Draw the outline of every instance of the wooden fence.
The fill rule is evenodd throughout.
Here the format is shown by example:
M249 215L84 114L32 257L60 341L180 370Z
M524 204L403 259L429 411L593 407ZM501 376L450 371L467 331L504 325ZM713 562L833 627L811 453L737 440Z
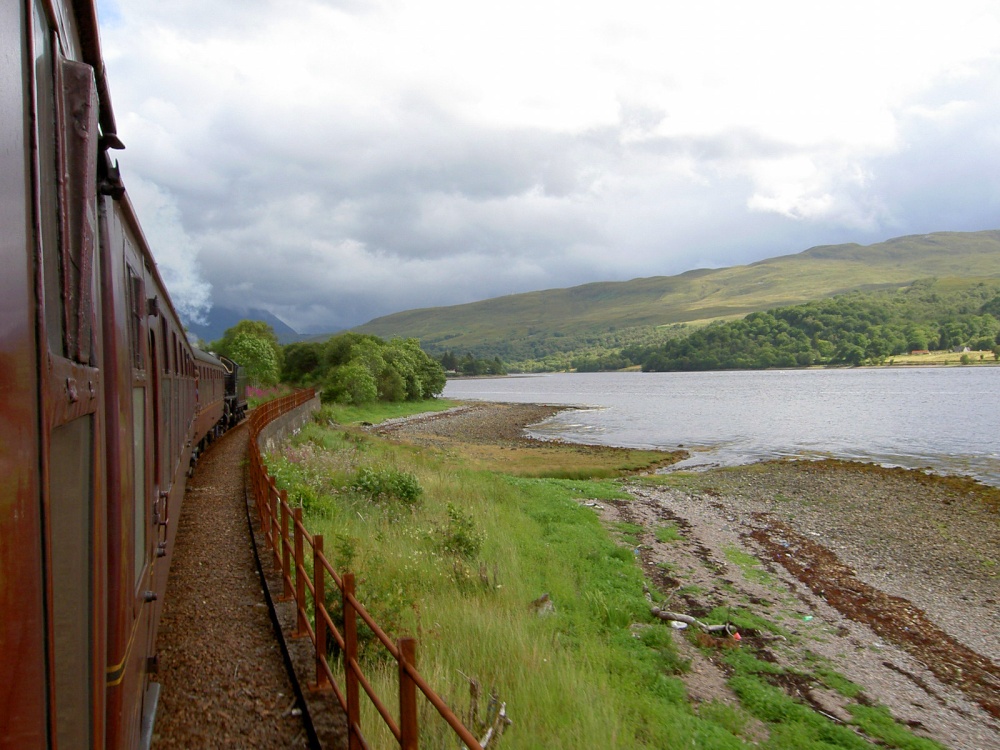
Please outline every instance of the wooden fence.
M283 583L280 601L294 600L297 612L296 628L291 637L309 637L314 647L315 679L309 682L309 689L332 689L348 718L348 749L368 748L360 724L360 687L365 693L403 750L416 750L419 745L417 711L418 692L433 705L468 750L483 750L480 743L420 675L416 667L416 639L401 638L394 642L373 619L356 598L353 572L338 574L324 556L322 535L311 535L302 524L302 508L290 508L285 490L278 490L262 459L258 443L261 431L268 423L313 399L316 395L310 388L266 403L253 410L249 420L249 460L251 488L267 550L272 551L275 568L281 571ZM357 622L359 617L398 664L399 680L398 719L378 696L358 663ZM336 626L326 606L326 589L329 581L340 591L344 620L342 633ZM338 685L326 657L329 637L336 642L343 660L344 686ZM312 558L311 577L304 563L308 553ZM310 601L313 612L312 622L308 614Z

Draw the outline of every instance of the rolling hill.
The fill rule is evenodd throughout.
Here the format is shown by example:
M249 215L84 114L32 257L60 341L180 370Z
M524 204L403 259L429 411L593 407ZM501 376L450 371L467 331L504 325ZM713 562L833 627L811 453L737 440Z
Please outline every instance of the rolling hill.
M691 325L809 301L857 290L901 287L920 279L935 277L969 281L1000 278L1000 229L970 233L946 232L902 237L869 246L851 244L813 247L801 253L764 260L750 265L694 270L675 276L642 278L623 282L599 282L574 287L518 294L455 306L418 309L377 318L354 330L386 337L417 337L426 350L435 355L447 350L485 356L499 356L507 362L537 358L554 351L567 351L615 332L620 340L625 331L683 324Z

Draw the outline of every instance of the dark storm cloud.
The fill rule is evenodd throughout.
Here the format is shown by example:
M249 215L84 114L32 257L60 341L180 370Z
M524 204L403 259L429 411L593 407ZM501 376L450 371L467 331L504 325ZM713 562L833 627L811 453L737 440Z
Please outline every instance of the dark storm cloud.
M995 228L998 204L998 48L990 26L959 1L962 41L933 48L942 61L934 64L918 36L941 22L933 14L910 12L904 29L892 10L846 2L838 27L858 43L850 56L832 57L759 20L780 8L730 6L734 27L706 48L681 35L661 44L658 28L701 28L703 10L637 3L635 16L616 21L612 35L603 11L583 8L573 16L546 2L483 6L485 22L460 3L434 0L430 4L228 0L213 5L210 24L204 6L191 0L136 0L113 11L104 32L120 131L129 149L121 155L126 181L136 178L139 209L158 255L186 309L203 310L209 294L216 305L266 307L302 331L333 330L390 312L594 281L679 273L694 267L732 265L840 241L872 242L908 232ZM560 18L565 35L556 48L542 21ZM887 65L886 48L907 65ZM537 24L517 22L529 11Z

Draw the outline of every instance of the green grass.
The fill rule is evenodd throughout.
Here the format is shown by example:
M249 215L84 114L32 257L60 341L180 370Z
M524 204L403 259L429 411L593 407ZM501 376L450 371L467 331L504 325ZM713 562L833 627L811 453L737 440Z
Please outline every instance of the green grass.
M630 549L615 544L592 510L581 505L579 499L621 497L612 483L523 478L458 469L441 458L375 440L356 441L349 432L311 427L302 431L282 457L272 456L268 461L292 497L311 497L306 525L324 536L338 566L350 561L358 580L358 595L375 617L393 635L414 634L420 638L418 662L422 674L462 713L469 699L464 673L497 692L515 723L504 737L504 748L659 747L677 739L697 747L740 748L744 743L722 726L693 712L678 674L687 667L674 651L669 630L652 621L643 592L643 578ZM350 489L349 479L360 465L390 466L413 474L424 490L414 508L368 502ZM479 555L472 560L444 552L449 504L462 510L483 538ZM396 677L392 666L377 658L369 638L366 662L379 689L392 704ZM435 721L427 721L423 744L429 747L445 746L447 732ZM546 592L556 608L548 617L535 614L530 603ZM389 737L374 732L373 747L386 745ZM366 710L365 725L375 727L377 720ZM634 623L647 625L634 634Z
M718 624L731 623L739 630L750 630L762 632L769 632L787 639L792 637L790 633L776 624L772 618L761 616L753 611L738 607L715 607L705 617L705 622L711 624Z
M915 736L906 728L896 723L884 707L863 705L858 704L847 707L854 719L854 723L869 736L880 739L889 746L899 748L903 750L944 750L943 746L929 739Z
M772 583L773 579L763 568L759 560L752 556L733 546L730 546L724 549L725 556L728 561L738 566L748 580L764 584Z
M346 425L364 422L376 423L391 419L411 416L423 413L441 411L458 406L458 402L451 401L446 399L427 399L418 401L388 402L381 402L360 406L351 406L331 404L325 405L322 409L319 417L320 421L331 420L336 423Z
M658 526L655 531L655 537L658 542L667 543L679 541L683 538L679 529L674 523Z
M863 691L862 687L844 677L838 673L828 668L820 667L813 670L813 674L826 686L843 696L850 699L854 699L861 695Z
M633 549L644 529L634 524L620 524L611 532L581 500L627 499L617 482L523 477L469 468L446 452L392 443L353 429L329 424L376 420L373 411L323 412L323 424L308 424L280 454L267 457L269 465L292 501L306 508L306 526L325 539L325 549L336 568L356 573L358 597L391 636L415 635L418 639L417 669L461 717L469 718L469 676L504 701L513 724L503 736L502 748L633 748L694 747L725 750L750 747L757 738L750 726L764 721L767 748L846 748L870 746L849 729L834 725L766 681L787 671L743 649L725 654L742 707L691 703L681 678L689 666L676 652L671 631L651 616ZM363 668L386 703L396 705L397 670L364 627L360 629ZM784 633L778 626L742 608L718 608L704 618L710 622L733 622L739 628ZM432 708L421 708L422 746L458 747ZM407 477L406 487L419 486L419 493L374 492L358 479L365 467L385 477ZM879 714L859 712L855 721L868 734L892 745L896 725ZM372 747L392 746L392 739L367 703L361 718ZM747 571L758 571L760 562L733 552L726 558ZM532 604L546 593L555 608L547 613ZM670 525L657 528L657 536L671 537ZM337 612L335 595L327 603Z
M640 536L644 530L642 526L633 523L625 522L618 522L613 524L613 528L618 531L623 542L631 547L637 547L640 543Z
M792 699L782 690L770 684L755 674L740 673L729 680L729 684L740 699L744 708L750 713L770 725L771 735L767 746L776 750L825 750L833 748L848 750L867 748L871 745L848 728L833 723L807 706Z

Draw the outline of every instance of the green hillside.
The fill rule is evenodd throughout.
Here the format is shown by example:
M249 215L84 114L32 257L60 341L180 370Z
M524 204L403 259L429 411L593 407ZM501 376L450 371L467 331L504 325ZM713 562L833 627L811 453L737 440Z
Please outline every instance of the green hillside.
M605 351L655 340L713 320L738 317L753 312L815 300L851 291L896 288L930 277L970 280L1000 279L1000 229L973 233L946 232L903 237L868 246L853 244L815 247L798 254L772 258L749 265L690 271L676 276L643 278L624 282L606 282L506 296L463 305L413 310L378 318L355 330L387 337L416 337L431 354L452 351L486 357L498 356L506 362L539 360L556 354L589 350Z

